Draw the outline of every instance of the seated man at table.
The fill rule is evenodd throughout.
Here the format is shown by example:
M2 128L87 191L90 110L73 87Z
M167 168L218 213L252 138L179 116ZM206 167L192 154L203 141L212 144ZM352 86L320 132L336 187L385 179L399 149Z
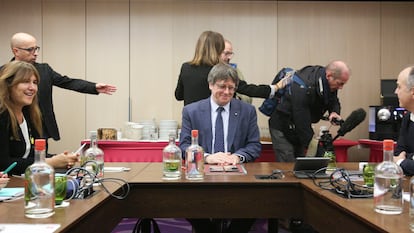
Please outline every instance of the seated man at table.
M234 164L253 161L260 155L261 149L259 130L257 124L257 116L254 107L237 99L233 98L239 81L237 71L229 65L220 63L213 67L208 76L208 81L211 92L210 97L188 105L184 107L182 117L182 126L180 138L180 146L183 152L191 143L191 130L196 129L199 131L199 145L205 149L205 161L210 164ZM206 232L222 232L217 229L217 222L222 222L208 219L189 219L197 233ZM223 232L229 233L232 232L239 233L248 232L255 219L233 219Z
M394 162L400 165L403 170L405 175L411 176L414 175L414 162L413 158L414 154L414 113L414 66L406 68L402 71L400 73L397 80L397 87L394 94L397 94L399 101L399 105L409 111L404 117L401 125L399 137L397 143L397 147L395 151Z

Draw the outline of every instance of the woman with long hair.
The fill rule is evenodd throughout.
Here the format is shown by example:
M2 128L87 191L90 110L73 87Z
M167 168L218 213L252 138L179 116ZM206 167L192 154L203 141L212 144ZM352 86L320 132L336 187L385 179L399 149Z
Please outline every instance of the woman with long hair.
M29 63L18 61L12 61L4 66L0 72L0 166L0 170L3 170L13 162L17 162L16 166L9 174L20 174L24 173L25 169L34 162L34 139L42 138L42 118L38 104L38 85L40 81L39 75L34 66ZM72 166L77 160L77 156L65 152L46 159L47 163L56 168L64 168L68 166Z

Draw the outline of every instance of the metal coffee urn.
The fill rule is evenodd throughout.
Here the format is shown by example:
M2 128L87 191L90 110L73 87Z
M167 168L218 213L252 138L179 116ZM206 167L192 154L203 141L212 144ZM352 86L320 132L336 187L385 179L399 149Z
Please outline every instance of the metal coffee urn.
M396 87L396 79L385 79L381 81L381 106L369 106L369 138L372 140L379 140L390 139L397 140L398 138L402 117L408 112L403 108L399 107L398 98L394 92Z

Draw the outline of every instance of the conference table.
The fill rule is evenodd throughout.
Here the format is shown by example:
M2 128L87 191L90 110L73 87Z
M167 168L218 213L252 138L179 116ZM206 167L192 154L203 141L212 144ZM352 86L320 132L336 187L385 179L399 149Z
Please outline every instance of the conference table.
M57 223L62 224L57 232L110 232L123 217L198 218L289 218L293 217L301 218L321 233L328 232L410 232L408 225L408 203L404 204L403 214L397 215L384 215L376 213L373 209L373 198L347 199L328 190L324 190L316 186L311 179L296 179L291 172L294 164L289 163L261 162L244 164L247 174L243 175L222 174L208 175L201 181L189 181L184 178L174 181L167 181L162 179L162 163L105 163L105 166L119 166L131 168L129 172L111 173L106 173L105 177L121 178L128 182L131 189L125 200L118 200L98 188L96 193L87 199L70 201L70 206L66 208L56 209L56 214L50 218L44 219L29 219L24 217L23 209L24 205L23 200L17 200L12 202L0 203L0 223ZM284 171L285 177L281 179L256 179L255 175L270 175L274 169L280 169ZM338 163L337 166L352 169L357 169L358 163ZM114 184L108 183L109 192L116 192L120 187ZM15 184L22 183L21 178L12 178Z
M113 228L101 228L101 224L107 226L114 226L118 223L109 219L113 218L107 213L110 213L112 209L105 207L113 201L123 202L114 198L98 187L93 195L85 199L74 199L70 201L70 205L65 208L56 208L55 213L52 217L43 219L31 219L24 216L24 199L19 199L9 202L0 203L0 224L4 223L15 224L21 223L30 224L60 224L60 228L55 232L88 232L85 230L97 230L92 232L110 232ZM129 167L132 169L128 172L116 173L109 173L104 176L106 177L118 178L127 181L138 175L149 163L136 163L131 166L128 164L116 163L118 164L105 164L108 166L118 166ZM24 186L24 179L21 177L12 177L7 187L20 187ZM121 187L119 185L112 183L107 183L105 184L111 194L115 192ZM89 224L86 228L81 226L86 222ZM106 221L111 221L111 224L106 224Z

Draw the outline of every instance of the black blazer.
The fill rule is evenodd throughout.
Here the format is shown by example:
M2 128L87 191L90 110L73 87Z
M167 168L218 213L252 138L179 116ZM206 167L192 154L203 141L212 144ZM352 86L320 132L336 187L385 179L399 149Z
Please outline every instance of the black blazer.
M411 113L407 112L402 121L398 140L397 145L395 152L396 157L397 156L403 151L407 152L406 153L406 159L404 159L400 165L403 170L405 175L411 176L414 175L414 159L413 161L414 153L414 145L413 141L414 135L414 122L410 120L410 117Z
M50 137L57 141L60 137L55 115L53 107L53 100L52 98L53 86L58 86L58 87L83 93L94 94L99 94L96 89L96 83L95 83L80 79L75 79L64 76L54 71L48 64L44 63L34 63L35 67L39 73L40 77L40 81L38 91L39 106L42 114L43 120L44 135L47 139Z
M191 65L187 62L182 65L177 84L175 91L175 96L177 100L184 100L184 106L194 102L207 98L211 95L207 78L212 66L202 65L199 66ZM237 90L238 93L246 95L251 97L268 98L270 94L271 90L269 85L262 85L248 84L244 81L240 80Z
M9 173L19 175L25 172L25 169L34 162L34 139L39 138L39 134L32 126L32 122L29 115L26 110L23 111L28 127L29 131L29 135L31 143L31 149L29 154L26 159L22 158L25 152L26 148L26 144L20 127L18 129L19 139L14 138L12 133L10 117L9 113L7 111L0 114L0 170L2 171L6 169L12 162L17 162L16 167Z
M210 96L211 94L207 80L208 74L212 68L212 66L202 65L199 66L191 65L187 63L182 64L182 65L177 84L175 91L175 96L177 100L184 100L184 105L204 99Z

